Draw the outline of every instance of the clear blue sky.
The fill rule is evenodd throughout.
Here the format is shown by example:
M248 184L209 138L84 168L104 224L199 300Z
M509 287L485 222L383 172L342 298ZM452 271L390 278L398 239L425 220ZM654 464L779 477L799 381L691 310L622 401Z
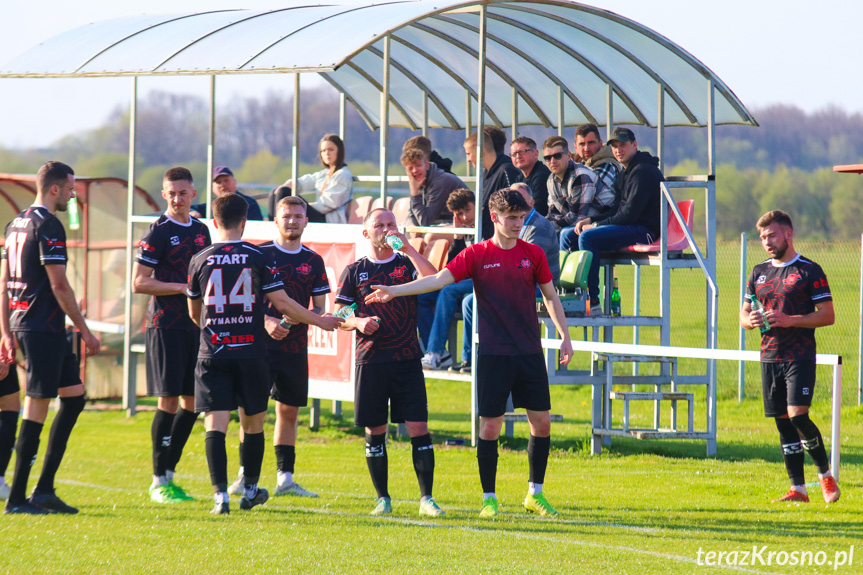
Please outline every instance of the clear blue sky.
M775 103L792 104L811 112L833 104L850 111L863 111L863 75L856 68L860 60L859 31L863 23L863 0L835 0L820 5L800 0L725 0L710 2L694 0L595 0L586 3L616 12L658 31L696 56L722 78L749 108ZM1 79L0 84L0 147L45 146L68 134L98 126L117 105L129 106L130 79L18 80ZM54 0L25 2L8 0L0 3L0 20L4 25L0 40L0 64L41 41L69 29L97 21L134 14L190 12L224 8L260 8L280 5L277 0L206 0L149 0L143 3L111 0L81 0L73 3ZM290 77L246 76L219 78L219 97L225 101L236 95L253 96L269 89L291 90ZM138 82L142 92L157 89L207 96L209 87L207 78L143 78Z

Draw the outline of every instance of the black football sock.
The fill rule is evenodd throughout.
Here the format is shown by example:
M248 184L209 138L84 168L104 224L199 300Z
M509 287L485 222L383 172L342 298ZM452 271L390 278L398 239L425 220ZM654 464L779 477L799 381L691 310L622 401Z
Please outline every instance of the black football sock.
M14 448L18 419L18 411L0 411L0 477L5 476L6 471Z
M792 417L791 416L790 421L797 430L802 441L803 448L807 451L818 468L819 473L823 474L830 471L830 467L829 462L821 433L815 423L811 421L808 413Z
M376 490L378 498L384 497L389 499L388 486L388 460L386 446L386 434L381 434L377 435L365 434L366 445L365 450L367 464L373 485Z
M153 475L157 477L165 476L166 471L166 457L171 444L171 427L175 416L168 412L158 409L155 413L151 427L152 452L153 466Z
M430 434L411 438L413 464L417 477L421 494L421 497L431 496L433 487L435 459L432 440Z
M23 419L16 444L16 461L14 475L8 502L11 506L25 502L27 486L31 469L36 457L40 441L40 435L44 425L31 420Z
M498 440L487 440L479 438L477 441L477 458L482 489L484 493L495 493L497 464L498 460Z
M264 432L258 433L246 433L244 439L243 445L244 455L244 484L246 488L254 486L258 483L260 477L265 449L265 443Z
M188 411L180 407L174 417L171 432L170 447L168 451L166 462L166 470L174 471L180 460L185 446L193 430L198 417L197 413L193 411Z
M792 485L805 485L804 466L804 452L800 437L797 430L789 418L775 418L776 426L779 432L781 446L787 472Z
M54 480L66 450L68 440L80 414L83 410L86 403L85 397L82 395L73 397L59 398L60 406L55 417L51 428L44 461L41 474L36 488L42 493L50 493L54 491Z
M294 474L295 458L295 446L287 445L275 445L274 447L277 465L277 471Z
M529 465L529 482L537 484L543 484L548 462L550 447L550 437L537 437L530 434L527 450Z
M226 434L218 431L206 431L205 447L209 470L212 484L215 492L218 493L227 491L227 456L225 444Z

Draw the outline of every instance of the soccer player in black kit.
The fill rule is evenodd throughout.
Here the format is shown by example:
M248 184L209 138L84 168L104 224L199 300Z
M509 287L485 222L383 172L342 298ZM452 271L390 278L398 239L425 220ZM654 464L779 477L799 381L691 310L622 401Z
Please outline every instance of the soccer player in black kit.
M747 329L759 328L767 323L770 327L762 333L761 351L762 384L765 416L775 418L786 467L791 484L789 491L775 502L790 501L809 502L804 475L804 450L808 452L818 468L823 497L828 504L840 498L840 490L832 474L820 431L809 415L815 384L816 328L832 325L835 321L832 297L826 276L819 265L797 253L793 245L793 225L787 213L775 210L762 215L757 224L762 246L771 258L755 266L747 284L746 298L740 312L740 324ZM751 294L764 306L764 315L752 309Z
M77 509L66 504L55 494L54 479L63 457L70 434L85 404L84 387L80 379L78 362L66 333L64 315L68 316L79 331L88 355L98 353L101 341L88 329L66 275L66 235L61 222L53 215L57 211L66 211L69 200L75 197L74 172L67 164L51 161L41 167L36 176L37 193L34 204L20 213L6 227L1 275L8 294L8 305L4 307L3 332L0 353L7 361L14 356L15 342L21 349L26 361L27 389L22 422L17 442L15 471L4 513L78 513ZM25 496L31 467L37 455L41 432L51 400L59 395L60 405L53 422L40 478L29 499Z
M265 326L269 337L267 341L270 375L272 384L271 395L276 402L276 419L273 438L277 467L277 485L273 496L289 495L303 497L317 497L316 493L306 490L293 479L296 457L295 448L299 408L307 405L309 380L308 348L308 325L282 319L282 315L269 303L266 307ZM305 308L312 300L314 313L322 314L326 301L326 294L331 292L323 258L301 243L302 235L308 222L306 201L298 196L288 196L279 201L272 215L278 231L277 239L259 246L267 257L275 262L289 296ZM233 495L243 495L243 444L241 439L240 450L240 474L227 491Z
M371 254L346 267L341 276L336 304L339 308L356 303L356 314L346 320L341 329L356 330L355 407L355 426L365 427L366 459L372 481L377 493L377 503L371 514L380 515L392 513L391 499L388 490L388 462L386 448L388 406L392 409L391 420L399 423L404 422L411 440L414 466L421 492L420 515L438 516L444 513L432 497L434 462L433 444L428 428L428 407L416 325L417 297L404 298L396 304L365 304L365 297L372 292L371 284L397 285L408 282L418 277L436 274L436 268L414 249L398 231L394 215L386 209L374 209L364 219L363 235L371 243ZM387 236L397 236L404 245L395 252L386 241Z
M244 493L239 508L247 510L266 502L269 496L268 491L258 486L265 445L263 432L270 387L264 324L264 294L281 313L297 321L317 325L328 332L333 330L342 322L338 318L314 314L288 297L273 261L269 260L259 248L241 240L246 221L247 207L245 200L233 194L217 198L213 203L214 222L217 232L217 242L195 255L190 263L187 296L190 316L202 328L195 382L195 407L205 413L206 453L216 503L212 513L228 514L226 434L232 410L239 408L240 421L244 432Z
M157 396L157 409L151 425L153 477L149 490L151 500L158 503L174 503L191 499L174 480L174 471L197 418L194 403L194 373L197 357L199 330L189 316L185 294L189 263L193 255L211 244L208 226L189 215L191 202L197 194L190 171L182 167L173 167L166 172L163 179L162 197L168 202L166 212L149 226L140 241L133 274L133 292L151 295L147 316L146 349L146 365L148 396Z

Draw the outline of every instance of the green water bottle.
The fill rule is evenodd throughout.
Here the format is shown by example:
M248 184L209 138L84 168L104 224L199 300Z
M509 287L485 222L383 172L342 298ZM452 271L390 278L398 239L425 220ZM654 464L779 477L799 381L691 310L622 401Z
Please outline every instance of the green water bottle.
M355 310L357 309L357 304L353 302L350 306L346 306L337 311L333 315L342 319L346 319L354 315Z
M611 316L621 316L621 298L618 285L618 279L614 277L613 284L613 288L610 299L610 312Z
M757 299L755 294L751 294L750 297L751 305L751 309L761 314L763 320L764 316L765 309L762 303ZM764 320L764 321L760 328L761 333L765 333L771 329L771 327L768 321Z
M77 203L77 198L73 197L69 199L67 206L69 229L74 231L79 229L80 227L79 213Z

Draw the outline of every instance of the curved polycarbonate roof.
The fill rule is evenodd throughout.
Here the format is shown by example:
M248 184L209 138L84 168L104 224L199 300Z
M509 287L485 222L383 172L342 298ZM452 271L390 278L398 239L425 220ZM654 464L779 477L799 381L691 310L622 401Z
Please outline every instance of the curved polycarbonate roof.
M316 72L345 95L372 127L379 126L384 60L384 38L390 36L390 126L422 127L425 100L429 127L465 128L469 99L475 116L479 68L480 3L449 0L397 0L377 3L337 2L314 5L296 3L274 10L223 10L191 14L145 15L99 22L65 32L42 43L0 68L0 77L64 77ZM658 125L660 85L665 89L664 125L705 126L708 122L708 86L713 81L716 124L756 124L755 120L728 87L693 56L658 33L614 13L574 2L489 0L487 6L486 59L486 123L512 126L514 92L517 96L517 124L557 127L561 98L565 126L584 123L607 124L607 88L613 89L613 124Z

